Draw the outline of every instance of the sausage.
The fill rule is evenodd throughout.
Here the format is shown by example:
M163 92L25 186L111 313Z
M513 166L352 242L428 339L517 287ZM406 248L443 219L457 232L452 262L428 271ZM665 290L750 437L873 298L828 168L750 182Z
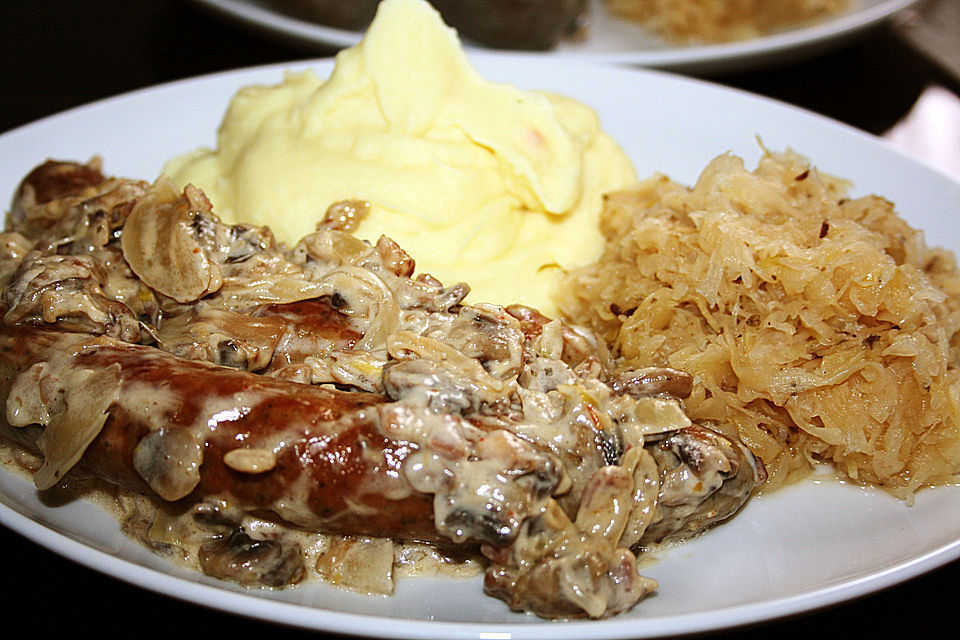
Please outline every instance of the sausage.
M0 327L0 391L6 399L17 376L39 363L56 360L60 366L99 370L118 365L122 391L108 409L106 423L87 448L79 464L85 472L132 490L180 500L199 501L212 497L228 499L247 512L267 511L300 526L324 532L440 542L434 523L431 496L415 491L398 471L405 457L418 449L415 444L386 437L378 430L375 415L383 396L361 392L344 392L266 377L208 363L183 360L153 347L123 343L111 338L74 334L28 325ZM232 467L225 455L236 450L273 452L272 466L264 472L242 471ZM183 471L174 453L183 450L199 452L203 463ZM25 431L5 425L5 430L23 442ZM178 487L196 481L185 496L177 496ZM151 455L168 458L160 462L150 460Z

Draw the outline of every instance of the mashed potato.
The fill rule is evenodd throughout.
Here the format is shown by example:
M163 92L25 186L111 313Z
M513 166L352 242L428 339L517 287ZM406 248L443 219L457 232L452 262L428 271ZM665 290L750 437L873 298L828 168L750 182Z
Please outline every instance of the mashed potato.
M739 436L765 462L774 486L810 468L810 461L831 461L851 479L884 487L898 496L909 497L917 488L955 480L960 467L960 276L952 253L926 247L922 233L909 227L896 213L891 203L877 196L849 199L843 182L816 172L802 157L791 153L765 156L755 172L748 172L739 158L724 155L711 162L691 189L658 175L636 189L611 196L601 221L609 247L600 261L569 276L563 310L602 332L628 366L668 365L689 372L695 378L694 393L685 403L692 419L711 421Z
M627 155L601 129L596 115L585 106L565 98L484 81L470 65L454 32L445 26L434 9L421 0L385 0L362 43L339 54L331 77L325 83L311 73L289 74L279 86L243 88L233 100L219 131L217 149L200 151L170 163L166 170L180 187L190 182L203 189L224 221L269 225L281 241L292 242L315 229L329 205L348 198L369 201L370 213L358 226L357 236L375 241L382 233L394 239L416 259L418 268L450 284L461 280L470 284L472 301L522 302L555 314L550 292L559 270L593 261L603 249L597 222L603 193L635 184L636 176Z

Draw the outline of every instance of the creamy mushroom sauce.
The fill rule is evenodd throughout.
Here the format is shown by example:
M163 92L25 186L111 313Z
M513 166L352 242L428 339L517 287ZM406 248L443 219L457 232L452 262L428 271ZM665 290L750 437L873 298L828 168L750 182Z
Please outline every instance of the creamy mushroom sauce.
M640 545L699 530L735 511L762 477L762 469L744 447L689 423L675 391L685 376L672 371L617 372L595 339L527 308L463 303L470 289L464 284L445 286L426 274L415 275L414 261L387 237L371 245L348 233L365 206L350 201L332 207L320 228L290 249L275 242L267 228L222 225L202 193L190 187L179 193L163 178L152 184L103 177L94 165L54 165L25 182L0 241L5 324L50 324L77 336L69 353L19 374L5 409L16 436L39 449L57 473L42 473L42 489L64 476L94 436L56 427L80 411L70 399L105 338L154 347L166 353L315 387L374 393L378 398L330 420L331 436L358 422L395 441L410 443L401 460L386 461L373 445L357 454L380 473L364 475L367 491L397 499L416 494L431 494L436 537L465 554L478 548L486 564L485 589L513 607L551 617L604 616L627 610L657 585L637 572L636 552ZM125 411L147 429L132 453L132 468L154 495L146 498L124 491L118 500L128 531L155 548L177 549L206 573L252 585L281 586L303 580L307 571L367 592L390 593L393 567L415 558L436 568L452 566L442 551L394 547L389 530L382 539L324 537L343 513L325 516L310 508L311 475L301 472L267 509L272 520L225 495L204 495L200 501L184 501L200 485L205 455L221 424L251 418L269 398L269 389L190 399L191 390L149 380L124 379L119 393L109 397L111 411ZM304 430L296 415L254 443L237 442L222 463L240 475L268 474ZM190 402L197 418L186 428L168 428L166 419ZM370 505L356 500L345 507L352 517L375 516ZM39 442L24 435L37 424L45 427ZM57 192L66 175L74 191Z
M384 538L350 537L331 535L282 526L273 521L247 516L239 529L253 539L283 540L283 547L297 547L303 552L304 583L321 582L352 591L373 595L392 595L396 580L418 577L470 578L483 572L481 558L451 549L442 550L434 545L392 541ZM192 514L177 505L165 504L144 494L124 489L101 480L74 473L56 488L61 501L83 499L93 504L118 521L125 534L177 566L192 571L202 572L199 548L211 538L210 531L199 526ZM0 438L0 468L21 477L30 479L43 464L43 459L11 441ZM256 581L246 586L269 589L269 585Z

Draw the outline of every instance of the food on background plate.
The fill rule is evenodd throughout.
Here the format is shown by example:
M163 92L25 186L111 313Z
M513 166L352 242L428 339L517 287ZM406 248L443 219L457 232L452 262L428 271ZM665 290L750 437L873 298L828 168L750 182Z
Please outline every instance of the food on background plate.
M446 23L456 28L462 35L483 45L498 48L544 50L556 46L561 40L578 32L588 7L588 0L430 0L431 4L439 10ZM284 13L332 27L354 30L365 29L374 17L380 0L271 0L271 4Z
M126 528L155 548L182 554L209 575L251 586L279 587L299 582L312 571L389 592L395 542L427 542L484 558L484 589L516 610L552 617L603 617L626 611L657 586L638 572L636 555L643 545L694 534L736 512L764 477L763 467L744 445L687 419L680 401L690 392L689 375L671 369L613 370L601 343L527 306L463 305L469 287L416 273L414 260L386 236L371 244L342 230L363 205L353 202L333 207L318 229L291 247L276 243L267 227L222 224L201 191L191 186L180 192L163 176L153 184L103 176L98 164L46 162L24 178L0 242L3 325L0 329L0 389L7 413L2 433L42 456L33 481L44 491L76 477L92 476L125 490ZM348 540L314 538L320 555L310 567L302 541L304 531L349 536ZM360 575L345 578L337 567L360 559Z
M637 188L608 196L601 223L608 247L599 262L568 274L562 287L562 309L569 318L595 328L627 366L669 366L686 371L694 377L694 390L685 403L690 415L742 440L766 463L770 486L781 485L816 462L828 461L856 482L878 485L904 499L922 487L956 481L960 465L960 276L952 253L926 246L923 235L898 216L892 203L878 196L849 198L846 184L811 167L804 158L790 152L766 155L751 173L737 157L726 155L713 160L690 189L659 175L644 181Z
M350 198L369 202L369 213L357 222L355 234L373 242L384 233L415 256L421 269L445 282L469 281L473 300L503 304L524 303L555 316L551 290L559 271L598 259L603 243L596 224L604 193L634 185L637 177L627 156L602 129L594 111L568 98L485 81L469 64L456 36L430 5L420 0L386 0L361 44L339 53L331 78L323 82L311 72L289 74L279 86L243 88L232 100L219 131L216 150L200 150L170 163L165 170L179 187L191 183L202 189L225 221L269 225L279 240L292 244L315 228L331 204Z
M672 40L680 42L723 42L750 39L815 22L839 14L848 9L855 0L604 0L604 4L612 14L638 23Z

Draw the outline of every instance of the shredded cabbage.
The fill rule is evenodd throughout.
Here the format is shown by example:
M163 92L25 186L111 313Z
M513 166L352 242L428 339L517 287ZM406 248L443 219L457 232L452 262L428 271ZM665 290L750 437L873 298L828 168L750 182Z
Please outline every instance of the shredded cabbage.
M669 366L689 372L695 377L694 391L686 405L692 419L716 422L720 429L739 437L766 463L773 487L810 470L816 461L830 461L851 480L881 486L901 498L909 498L919 487L955 481L960 465L960 371L957 346L960 339L960 275L951 252L927 247L922 234L899 217L890 202L878 196L847 199L847 183L818 172L796 153L766 154L754 172L747 171L742 160L729 154L714 159L690 189L659 175L642 182L637 189L608 195L600 224L608 244L600 261L566 275L560 296L561 309L573 320L593 327L607 339L623 366Z

